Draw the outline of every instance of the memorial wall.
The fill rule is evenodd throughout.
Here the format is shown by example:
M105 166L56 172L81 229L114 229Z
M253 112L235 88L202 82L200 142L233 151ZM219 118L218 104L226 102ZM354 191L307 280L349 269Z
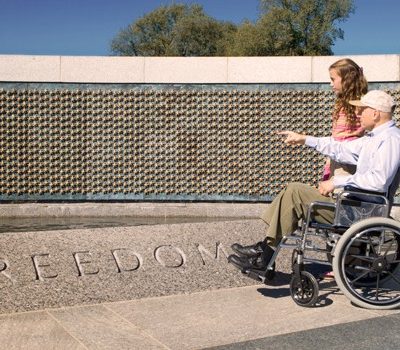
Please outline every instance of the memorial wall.
M24 76L10 77L3 65L0 75L0 201L63 200L79 201L92 200L208 201L270 201L287 182L298 181L313 185L320 181L324 158L308 148L285 146L277 132L286 129L319 136L330 136L331 116L335 97L327 81L308 81L290 78L248 82L238 79L225 82L211 79L209 83L201 79L162 82L162 77L151 82L117 79L118 81L90 78L86 82L71 78L58 80L44 76L29 79L29 70ZM372 81L369 87L386 89L400 104L400 83L397 77L388 81ZM282 76L289 74L283 67ZM332 62L338 58L330 57Z

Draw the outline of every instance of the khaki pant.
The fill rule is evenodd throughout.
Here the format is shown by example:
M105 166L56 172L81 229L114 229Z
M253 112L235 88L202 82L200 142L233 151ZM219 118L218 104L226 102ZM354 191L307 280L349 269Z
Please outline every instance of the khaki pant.
M332 198L320 195L316 188L300 183L289 183L285 189L281 191L260 218L265 221L269 226L267 234L267 241L273 245L277 245L282 236L292 234L298 226L299 219L306 219L308 207L311 202L315 201L334 202ZM316 209L313 219L321 223L332 223L334 218L334 213L333 209Z

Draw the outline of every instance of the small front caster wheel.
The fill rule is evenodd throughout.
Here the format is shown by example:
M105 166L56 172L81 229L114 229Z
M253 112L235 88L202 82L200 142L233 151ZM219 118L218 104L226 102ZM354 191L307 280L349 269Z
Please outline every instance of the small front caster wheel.
M312 307L316 303L318 298L319 288L318 283L315 277L310 273L306 271L300 271L300 277L296 276L296 274L293 274L290 284L290 288L291 296L295 303L300 306L307 307Z

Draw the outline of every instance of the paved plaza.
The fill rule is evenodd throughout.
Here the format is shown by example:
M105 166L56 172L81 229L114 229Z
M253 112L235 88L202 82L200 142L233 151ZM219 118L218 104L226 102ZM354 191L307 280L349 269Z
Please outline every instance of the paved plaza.
M200 206L192 207L188 205L180 207L181 212L196 212L204 217L201 222L191 222L129 226L121 217L117 227L110 221L101 222L101 227L86 227L64 228L65 223L59 223L62 229L49 228L43 230L43 223L37 223L37 231L26 232L24 225L33 225L19 218L19 231L0 233L1 258L0 271L0 348L37 350L58 349L171 349L175 350L198 349L310 349L314 348L329 349L357 348L370 349L397 349L400 341L400 311L373 311L354 306L338 289L333 280L321 280L319 300L315 308L304 308L296 305L289 294L290 268L290 250L282 251L277 261L278 271L274 280L270 285L261 284L244 276L226 261L232 241L250 243L265 233L265 223L254 218L262 207L247 209L247 218L215 222L211 215L233 213L233 206L225 205L210 207L201 213ZM126 206L128 211L139 213L145 209ZM70 205L61 210L65 221L65 210L74 210ZM26 214L32 205L19 207ZM241 206L238 210L245 214L247 206ZM145 211L144 216L148 217L148 210L156 210L153 206ZM18 213L17 207L12 206L13 213ZM50 205L45 214L52 213ZM4 214L8 206L2 206ZM163 205L163 210L171 209Z
M323 283L320 302L316 308L303 308L296 305L289 295L289 289L282 276L282 284L273 286L258 285L144 299L84 306L48 309L31 312L0 315L0 341L2 349L27 349L31 350L62 349L170 349L176 350L213 348L218 349L309 349L315 347L322 349L339 349L360 347L364 349L398 349L400 316L399 311L373 311L354 307L337 289L334 282Z

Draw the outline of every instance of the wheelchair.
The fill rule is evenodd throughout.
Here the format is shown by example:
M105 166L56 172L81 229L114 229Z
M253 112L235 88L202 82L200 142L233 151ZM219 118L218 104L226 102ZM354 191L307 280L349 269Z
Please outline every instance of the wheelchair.
M384 310L398 308L400 304L400 223L389 217L391 205L385 195L344 188L346 189L338 194L335 202L331 203L323 202L314 202L309 205L306 218L295 232L282 238L263 274L257 273L250 270L245 272L251 277L260 280L264 283L274 277L275 261L281 249L292 249L292 275L290 283L290 293L294 302L300 306L311 307L315 305L318 300L319 288L318 279L306 268L312 264L322 264L332 266L336 283L342 293L354 304L363 308ZM332 224L322 224L313 220L313 214L318 208L334 210L334 220Z

